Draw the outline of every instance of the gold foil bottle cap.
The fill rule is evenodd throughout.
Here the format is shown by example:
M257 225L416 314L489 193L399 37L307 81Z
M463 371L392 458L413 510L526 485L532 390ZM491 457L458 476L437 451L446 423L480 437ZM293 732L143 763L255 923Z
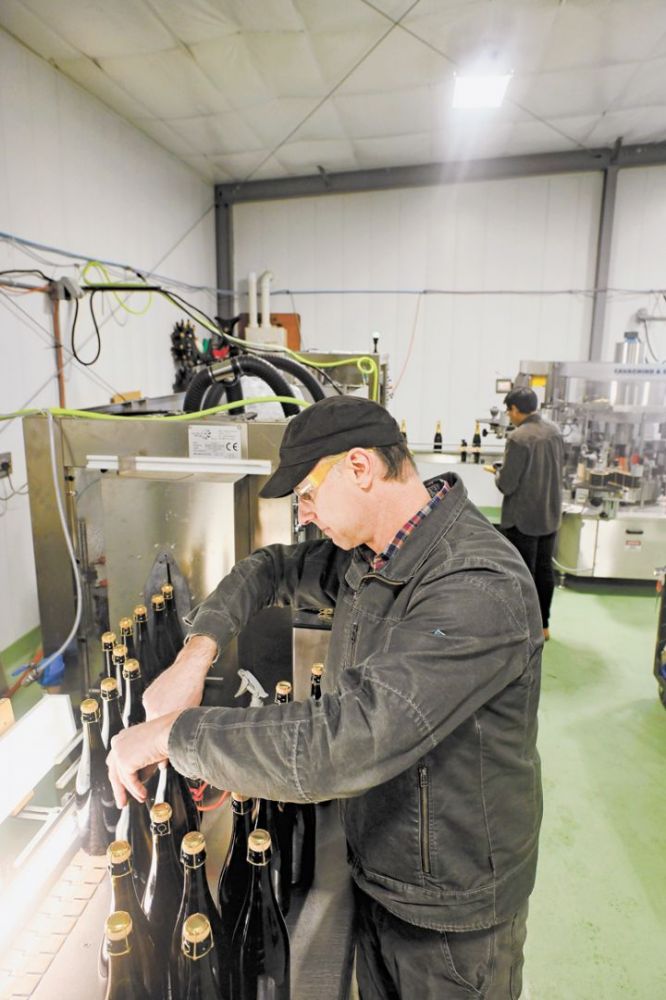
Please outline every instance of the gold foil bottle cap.
M276 696L284 697L288 698L292 693L292 684L286 680L277 682L275 690Z
M131 632L133 627L133 623L131 618L127 617L123 617L119 622L119 625L121 632Z
M184 836L182 840L181 847L182 852L189 855L194 855L198 854L205 849L206 845L205 837L199 831L191 831Z
M94 719L99 717L99 705L95 698L88 698L81 702L80 707L82 718Z
M123 840L117 840L110 843L107 849L107 859L110 864L120 864L129 860L132 853L130 842Z
M120 910L112 913L106 918L105 925L105 933L108 940L113 941L120 941L126 939L132 931L132 921L130 915L127 911Z
M196 913L189 916L185 921L183 925L183 939L193 944L196 944L201 942L211 935L211 927L208 919L204 914Z
M145 605L137 605L134 609L134 617L136 618L147 617L147 609Z
M111 698L118 694L118 687L116 678L110 677L104 677L100 684L100 689L102 698Z
M241 793L232 791L231 793L231 797L234 801L241 802L245 802L249 800L251 796L247 796Z
M165 802L161 802L152 806L150 810L150 817L152 822L159 823L165 823L170 822L172 815L172 809L169 803Z
M151 598L151 603L154 610L160 610L164 608L164 598L162 594L154 594Z
M115 646L116 642L116 633L109 631L102 634L101 639L102 645L105 647L111 647Z
M321 677L325 671L324 664L322 663L314 663L311 669L311 673L317 677L321 678Z
M134 677L140 675L140 662L136 659L131 658L126 660L123 671L123 677Z
M118 644L113 647L113 655L112 653L114 659L118 658L125 658L127 655L127 646L123 644Z
M271 837L268 831L260 829L256 829L250 833L248 839L248 850L259 853L260 852L264 852L271 848Z
M172 584L167 583L167 584L162 585L160 589L162 594L165 598L173 596L174 589Z

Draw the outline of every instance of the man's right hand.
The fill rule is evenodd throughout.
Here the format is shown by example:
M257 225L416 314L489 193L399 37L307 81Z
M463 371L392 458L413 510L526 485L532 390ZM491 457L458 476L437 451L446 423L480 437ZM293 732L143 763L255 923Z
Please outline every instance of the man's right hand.
M158 677L145 691L143 701L148 721L172 712L200 706L202 699L206 675L217 653L217 645L213 639L207 636L200 635L194 637L183 647L173 664Z

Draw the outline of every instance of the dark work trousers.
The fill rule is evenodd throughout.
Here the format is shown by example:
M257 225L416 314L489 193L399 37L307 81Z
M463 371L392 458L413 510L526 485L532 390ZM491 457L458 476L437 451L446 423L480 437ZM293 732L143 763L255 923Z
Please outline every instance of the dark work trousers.
M361 1000L503 1000L519 1000L522 988L523 950L526 935L527 901L511 919L488 929L460 932L426 930L404 922L391 914L369 896L355 888L357 919L356 974Z
M535 582L541 611L543 628L548 628L550 611L555 582L552 561L557 533L539 536L532 536L524 534L517 527L512 527L500 529L505 536L519 551Z

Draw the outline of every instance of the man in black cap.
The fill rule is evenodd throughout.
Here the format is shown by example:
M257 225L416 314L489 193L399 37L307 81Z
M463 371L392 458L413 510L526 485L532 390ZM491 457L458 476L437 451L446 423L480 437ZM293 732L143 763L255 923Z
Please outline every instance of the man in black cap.
M264 497L297 495L300 523L314 523L326 537L291 546L269 545L240 562L193 613L188 643L175 662L149 689L145 699L150 721L115 736L108 764L118 803L123 804L127 790L142 801L146 794L138 776L141 767L168 758L181 773L254 796L301 803L339 798L357 904L357 976L362 1000L481 997L487 1000L509 1000L520 995L527 901L534 883L541 809L540 767L535 742L543 634L533 583L520 555L473 507L459 478L452 473L423 485L395 420L381 406L360 398L337 396L318 402L290 421L281 446L279 467L261 490ZM288 604L295 608L335 607L322 700L245 709L200 707L206 672L218 654L261 608Z

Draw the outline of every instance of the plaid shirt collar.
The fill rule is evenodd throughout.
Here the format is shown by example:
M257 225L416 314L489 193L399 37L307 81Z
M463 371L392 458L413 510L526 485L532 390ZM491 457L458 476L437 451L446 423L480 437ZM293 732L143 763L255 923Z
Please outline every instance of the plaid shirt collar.
M366 545L360 547L373 572L378 572L384 569L394 554L400 549L411 534L440 502L451 488L450 484L444 480L439 490L431 497L428 503L407 521L398 531L387 547L381 553L376 554Z

